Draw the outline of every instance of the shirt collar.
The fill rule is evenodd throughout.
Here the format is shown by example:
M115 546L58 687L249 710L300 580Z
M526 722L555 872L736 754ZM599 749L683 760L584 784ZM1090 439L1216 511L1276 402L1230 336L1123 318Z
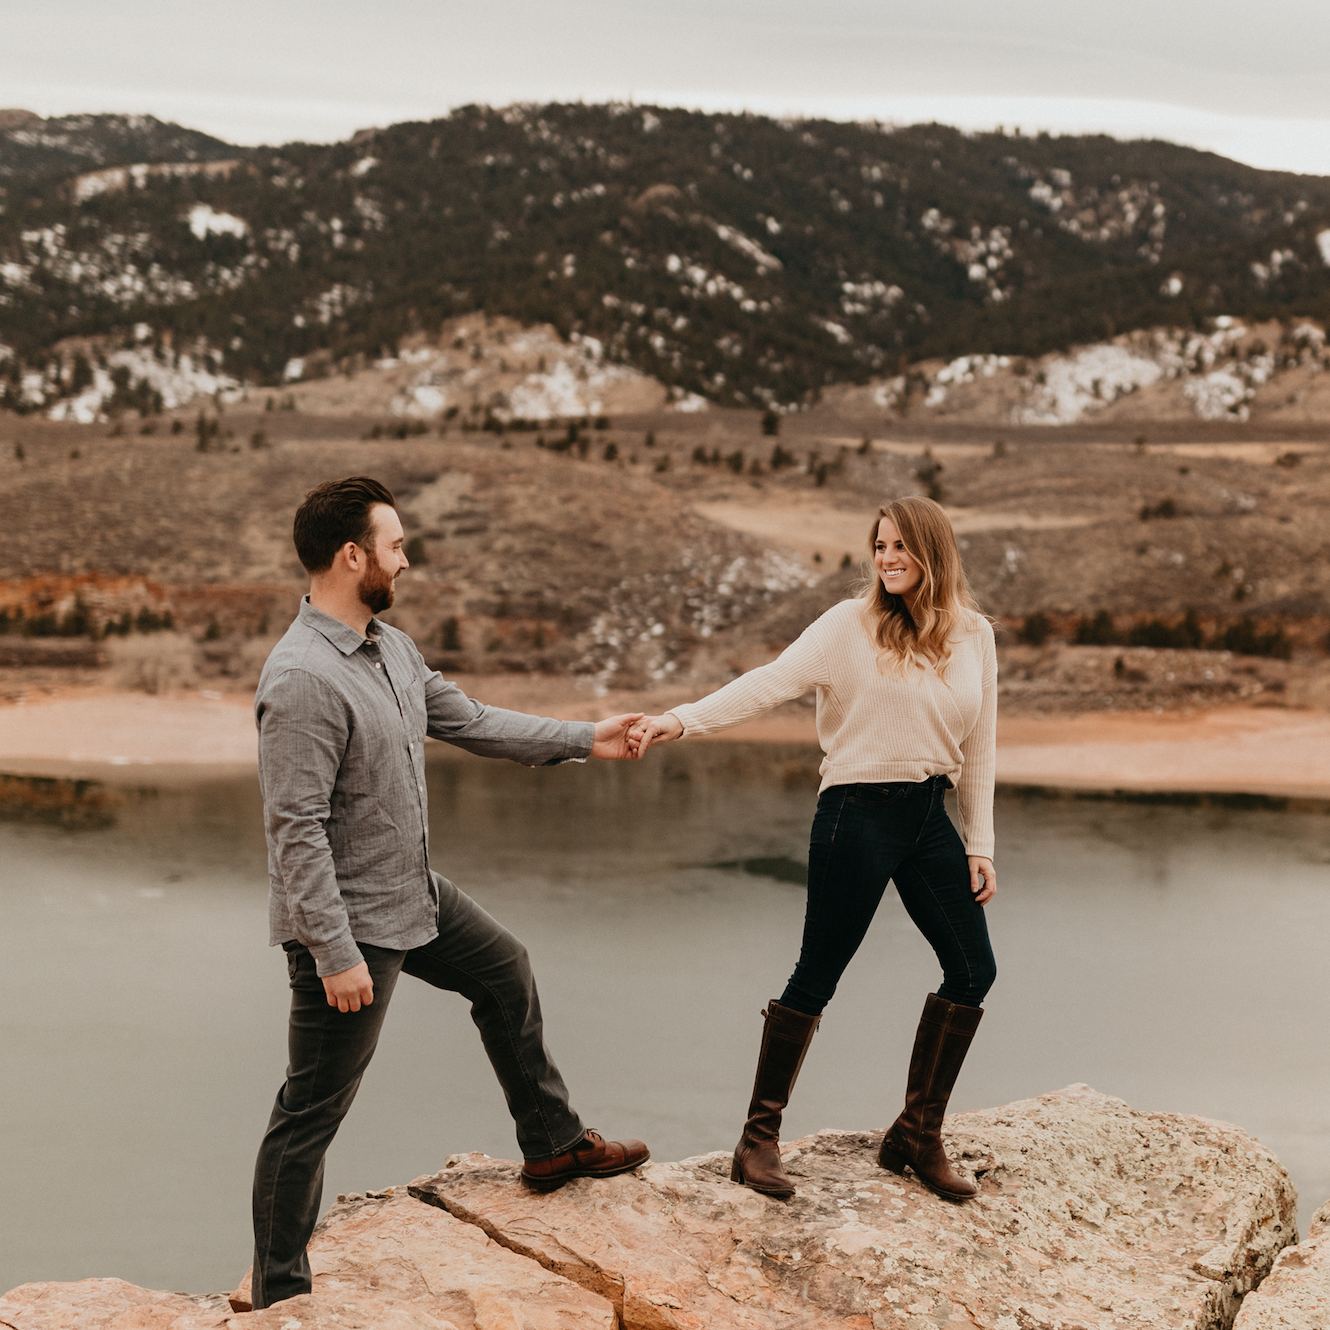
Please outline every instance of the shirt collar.
M317 631L344 655L349 656L365 645L367 639L342 621L312 606L307 593L302 599L298 618L301 623ZM367 626L368 639L375 643L382 635L382 627L375 618L371 618Z

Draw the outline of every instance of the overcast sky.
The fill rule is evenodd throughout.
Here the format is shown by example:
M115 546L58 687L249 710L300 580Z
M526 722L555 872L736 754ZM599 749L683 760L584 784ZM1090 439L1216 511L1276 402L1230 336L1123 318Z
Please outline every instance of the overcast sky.
M49 115L80 111L145 111L245 143L337 139L363 126L438 115L466 102L621 99L723 109L897 120L936 119L968 128L1014 127L1161 137L1212 149L1256 165L1330 174L1330 0L1285 0L1274 6L1243 0L967 0L657 0L415 0L231 0L225 6L188 0L0 0L0 103Z

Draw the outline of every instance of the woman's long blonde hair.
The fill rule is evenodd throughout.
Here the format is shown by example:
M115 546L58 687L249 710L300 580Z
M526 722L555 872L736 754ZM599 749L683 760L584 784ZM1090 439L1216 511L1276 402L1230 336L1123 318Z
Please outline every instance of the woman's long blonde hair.
M921 567L921 581L911 600L887 591L873 564L871 578L863 587L862 602L866 625L878 649L878 669L896 671L930 662L942 676L951 658L953 634L968 620L967 611L978 613L978 605L970 591L953 528L943 509L934 501L919 495L893 500L879 510L869 533L868 545L871 563L882 518L889 518L895 526L903 546Z

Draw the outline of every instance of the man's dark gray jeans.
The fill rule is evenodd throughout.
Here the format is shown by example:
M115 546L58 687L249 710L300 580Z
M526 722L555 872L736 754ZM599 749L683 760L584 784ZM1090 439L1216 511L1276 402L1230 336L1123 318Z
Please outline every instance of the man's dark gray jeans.
M256 1165L253 1194L255 1243L251 1293L255 1310L311 1290L311 1273L306 1251L321 1205L325 1153L352 1103L373 1053L399 973L403 972L466 997L515 1122L518 1142L524 1158L548 1158L566 1151L583 1136L584 1126L569 1104L568 1090L544 1043L539 997L524 945L449 881L436 877L440 901L437 938L408 952L359 944L374 983L374 1003L353 1014L329 1006L310 951L296 942L285 943L292 993L287 1078L277 1097Z

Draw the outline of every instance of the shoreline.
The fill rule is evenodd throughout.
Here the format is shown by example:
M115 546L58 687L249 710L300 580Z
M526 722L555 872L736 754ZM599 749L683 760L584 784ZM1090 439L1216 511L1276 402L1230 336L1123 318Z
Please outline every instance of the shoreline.
M1330 802L1330 714L1270 707L1230 706L1188 713L1112 713L998 716L998 789L1084 797L1207 796ZM158 697L89 685L0 707L0 775L99 781L116 786L141 785L150 773L154 784L188 783L257 770L257 747L248 695L192 690ZM666 709L689 695L678 689L597 696L568 679L507 675L457 679L465 691L490 703L565 719L596 720L625 711ZM793 702L760 719L699 741L710 743L776 743L817 745L812 707Z

